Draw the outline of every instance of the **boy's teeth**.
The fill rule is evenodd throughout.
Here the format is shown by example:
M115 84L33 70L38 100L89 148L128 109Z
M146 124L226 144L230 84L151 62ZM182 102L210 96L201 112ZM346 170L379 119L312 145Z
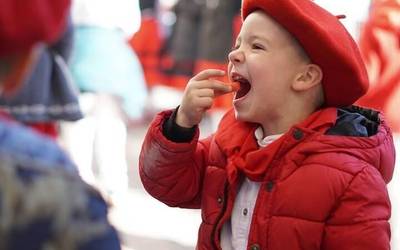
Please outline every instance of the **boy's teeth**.
M240 81L244 79L243 77L238 76L234 76L233 79L235 81Z

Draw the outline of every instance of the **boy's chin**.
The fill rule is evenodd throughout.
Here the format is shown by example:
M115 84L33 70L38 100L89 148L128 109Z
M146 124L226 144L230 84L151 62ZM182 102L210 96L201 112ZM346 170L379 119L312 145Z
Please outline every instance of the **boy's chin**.
M243 122L248 122L253 123L256 121L254 121L249 117L246 116L243 112L239 112L235 109L234 108L234 112L236 120Z

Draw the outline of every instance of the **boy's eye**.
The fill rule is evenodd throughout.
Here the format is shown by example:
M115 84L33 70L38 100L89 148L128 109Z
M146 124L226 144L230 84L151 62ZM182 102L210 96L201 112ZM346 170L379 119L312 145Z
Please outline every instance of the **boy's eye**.
M252 49L260 50L258 49L263 50L264 50L264 47L262 45L258 44L254 44L252 45Z

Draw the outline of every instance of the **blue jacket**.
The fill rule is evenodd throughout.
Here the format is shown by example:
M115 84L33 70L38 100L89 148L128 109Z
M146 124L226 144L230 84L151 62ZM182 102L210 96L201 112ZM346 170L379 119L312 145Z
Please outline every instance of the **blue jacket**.
M99 193L80 179L73 164L57 145L49 139L19 125L6 121L0 117L0 222L2 226L0 236L0 248L14 250L35 250L43 249L44 245L54 246L55 249L102 250L116 250L120 249L119 239L116 231L107 220L107 205Z

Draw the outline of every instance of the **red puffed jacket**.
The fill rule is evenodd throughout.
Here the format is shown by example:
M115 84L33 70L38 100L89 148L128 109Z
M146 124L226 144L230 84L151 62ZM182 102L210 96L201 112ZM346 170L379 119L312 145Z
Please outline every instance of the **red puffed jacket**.
M222 120L216 133L203 140L198 140L199 130L189 143L176 143L167 139L163 133L162 125L173 111L167 111L159 114L152 123L145 138L140 157L140 175L144 186L151 195L169 206L187 208L201 208L202 223L199 230L197 250L220 249L220 234L222 226L230 217L235 197L245 174L264 170L262 184L256 201L248 241L248 250L320 250L390 250L390 226L388 222L391 212L391 207L386 186L393 174L395 155L393 142L390 130L379 113L354 106L346 110L327 108L314 113L305 121L294 126L278 140L279 145L272 151L267 148L258 148L254 136L256 125L235 121L233 111L228 112Z

